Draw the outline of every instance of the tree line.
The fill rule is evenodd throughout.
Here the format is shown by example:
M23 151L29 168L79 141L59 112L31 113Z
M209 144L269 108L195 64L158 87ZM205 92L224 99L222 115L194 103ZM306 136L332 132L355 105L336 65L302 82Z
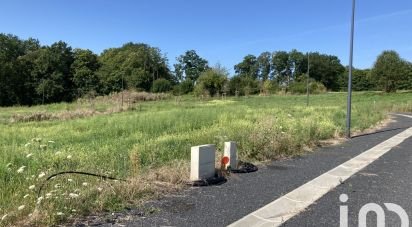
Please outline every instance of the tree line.
M155 92L172 92L176 95L191 93L198 95L206 95L213 96L222 94L231 95L245 95L261 93L275 93L281 91L295 93L301 93L306 91L305 84L308 68L310 72L311 91L320 90L340 91L347 86L347 70L336 56L318 53L303 53L296 50L288 51L263 52L259 56L249 55L245 56L242 61L234 66L235 75L230 76L228 70L219 65L210 66L207 60L201 57L193 50L188 50L177 58L172 70L169 65L168 58L162 53L160 49L143 43L126 43L122 47L105 49L99 56L88 49L73 49L67 43L60 41L49 46L43 45L36 39L31 38L24 40L10 34L0 34L0 106L23 105L32 105L65 101L70 102L80 97L89 96L104 95L128 89ZM412 63L402 59L395 51L384 51L378 58L373 68L365 70L354 70L353 77L353 90L383 90L389 92L399 89L412 89Z

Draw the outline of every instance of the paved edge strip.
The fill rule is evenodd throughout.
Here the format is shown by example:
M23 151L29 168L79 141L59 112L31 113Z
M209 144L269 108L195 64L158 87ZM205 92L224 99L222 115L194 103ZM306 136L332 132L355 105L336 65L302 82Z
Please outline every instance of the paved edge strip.
M412 127L411 127L353 158L310 181L281 197L259 209L247 215L235 222L229 225L229 227L248 226L260 227L269 226L279 226L294 216L303 211L317 200L355 174L388 152L394 147L398 145L408 138L412 136ZM403 116L412 118L412 117L407 115Z

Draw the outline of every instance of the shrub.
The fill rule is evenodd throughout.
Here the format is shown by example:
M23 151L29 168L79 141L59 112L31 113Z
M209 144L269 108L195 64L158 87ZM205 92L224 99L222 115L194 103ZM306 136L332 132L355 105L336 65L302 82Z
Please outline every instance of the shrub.
M201 74L197 81L197 83L195 89L195 95L203 95L204 91L207 91L210 96L214 96L223 90L224 85L227 79L227 74L223 71L216 69L213 68L206 71Z
M157 93L167 92L171 90L172 89L172 85L170 81L169 81L165 79L161 78L154 81L152 87L152 92Z
M192 80L190 80L188 79L183 81L179 84L174 86L173 89L173 94L176 95L180 95L187 94L193 91L194 85Z
M267 80L265 81L264 81L262 85L261 90L263 94L264 95L275 94L279 89L279 85L275 82L277 81Z
M241 76L235 76L230 80L229 85L229 90L231 95L235 95L237 93L240 95L246 95L257 94L259 91L259 82L253 78Z
M288 91L293 94L306 94L307 92L307 86L306 81L301 81L299 82L297 81L290 83ZM309 85L309 90L310 94L318 94L326 92L326 88L322 83L314 81L315 80L310 80Z

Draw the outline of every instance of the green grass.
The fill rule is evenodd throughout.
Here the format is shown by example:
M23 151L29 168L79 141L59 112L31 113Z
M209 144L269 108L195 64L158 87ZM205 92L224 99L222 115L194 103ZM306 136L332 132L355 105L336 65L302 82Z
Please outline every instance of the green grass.
M343 135L345 126L346 93L329 93L310 97L310 107L306 107L306 96L283 96L230 98L223 100L199 101L190 97L185 97L178 102L174 99L152 102L138 103L139 107L131 111L64 121L59 120L21 123L11 123L7 120L16 113L27 114L40 111L55 112L77 109L78 104L59 104L31 107L0 108L0 154L2 158L0 162L0 218L7 214L0 225L16 223L20 220L29 220L36 203L36 192L45 177L39 179L38 175L43 171L47 176L58 171L73 170L107 174L123 178L130 178L136 167L139 171L152 170L180 160L186 161L190 159L190 146L214 143L220 152L224 141L238 141L240 159L254 161L268 160L299 154L303 151L305 146L312 146L321 140ZM52 180L46 187L43 196L50 195L41 202L37 209L41 211L43 218L39 224L54 223L69 217L94 211L120 209L128 202L122 194L121 188L109 182L82 176L62 176ZM355 93L353 97L352 120L353 130L362 130L370 127L383 120L387 111L401 111L406 112L412 110L412 93L391 94L371 93ZM137 192L129 192L127 199L134 198L138 199L146 193L153 193L148 189ZM137 157L139 164L132 164L129 157ZM27 166L21 174L16 172L21 166ZM69 198L70 193L78 194L79 198ZM20 205L26 205L22 210L17 210ZM34 191L28 188L32 185L36 185ZM59 211L65 215L56 215ZM62 187L55 188L56 183ZM74 181L68 183L69 178Z

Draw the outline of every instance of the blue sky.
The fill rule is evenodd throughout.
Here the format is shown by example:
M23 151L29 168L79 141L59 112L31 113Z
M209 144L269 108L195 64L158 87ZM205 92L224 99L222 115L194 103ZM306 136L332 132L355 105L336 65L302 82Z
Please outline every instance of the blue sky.
M351 0L257 0L253 1L239 0L209 0L205 1L187 0L115 0L111 1L105 0L36 0L0 0L0 32L14 34L25 39L29 37L38 38L42 44L48 45L56 41L64 40L74 48L88 48L98 53L107 48L120 46L126 42L143 42L159 48L166 53L171 65L175 62L175 58L186 50L194 49L212 65L219 63L233 71L233 65L241 61L246 54L259 54L264 51L289 50L295 48L301 51L317 51L338 56L344 65L348 63ZM377 1L373 0L357 0L354 58L354 67L367 68L372 66L378 54L387 49L394 49L404 58L412 62L412 0Z

